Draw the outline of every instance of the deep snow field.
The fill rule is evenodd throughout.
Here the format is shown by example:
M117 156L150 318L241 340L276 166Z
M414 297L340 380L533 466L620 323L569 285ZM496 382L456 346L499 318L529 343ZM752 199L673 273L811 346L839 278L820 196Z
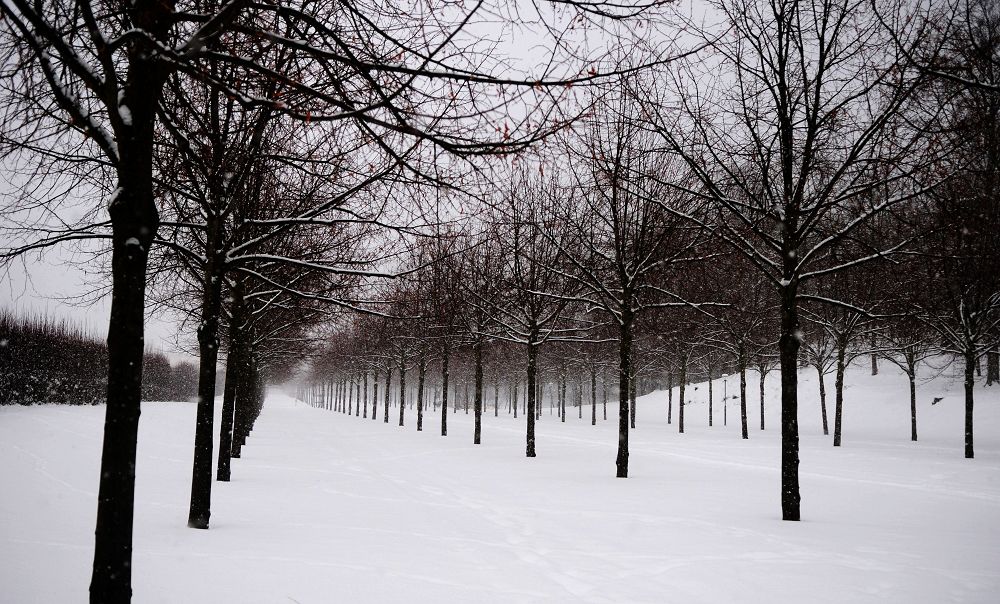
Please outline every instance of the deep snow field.
M399 428L396 409L389 423L314 409L273 388L229 484L214 483L211 530L186 529L195 409L191 403L144 403L138 454L133 588L135 602L205 603L524 602L790 602L1000 602L1000 386L976 391L976 460L963 459L961 382L952 369L918 385L920 443L910 443L907 380L882 362L880 375L871 377L861 364L850 372L846 394L843 448L821 433L815 372L803 369L800 387L802 523L781 522L779 500L778 373L768 376L767 431L758 430L756 374L749 375L750 440L739 439L738 405L730 400L728 426L722 426L722 378L716 381L716 426L708 428L705 384L689 392L685 435L666 423L666 392L641 397L632 438L630 479L615 479L616 406L596 428L570 408L564 425L546 409L538 425L538 458L524 459L523 417L484 415L483 445L473 447L471 414L449 414L449 437L439 436L439 416L428 415L423 433L415 432L415 414L407 408L407 427ZM0 407L0 602L13 604L86 602L92 553L104 407ZM831 429L833 420L833 376L827 378ZM738 380L728 377L727 393L737 392Z

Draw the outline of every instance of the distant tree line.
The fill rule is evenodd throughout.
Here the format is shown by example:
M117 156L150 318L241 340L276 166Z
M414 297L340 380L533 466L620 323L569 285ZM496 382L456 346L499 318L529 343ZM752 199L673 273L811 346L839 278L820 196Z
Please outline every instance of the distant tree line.
M582 416L582 396L598 399L597 376L616 394L618 413L617 477L628 477L629 429L636 427L634 396L644 378L678 386L677 406L668 397L667 416L684 433L685 384L729 372L738 373L742 438L749 438L747 370L757 369L761 384L772 369L781 381L781 504L783 520L800 520L798 371L807 366L818 371L823 431L839 447L852 422L845 408L844 375L851 362L869 358L875 373L881 358L901 367L909 381L910 439L918 440L915 384L922 361L931 355L952 359L964 371L964 455L974 459L975 382L1000 380L1000 13L994 3L962 0L919 9L894 1L775 2L763 7L740 0L710 2L721 26L685 23L713 53L697 53L660 68L622 73L641 53L608 64L622 76L586 89L587 108L573 124L548 138L543 149L501 164L476 190L454 193L471 212L409 249L400 261L408 273L377 290L379 316L337 317L299 393L318 407L366 413L370 383L382 387L386 414L394 403L403 427L406 404L415 398L419 431L426 395L441 414L441 434L446 436L449 399L464 402L471 384L475 444L483 439L481 416L489 396L507 390L512 412L523 402L527 458L538 455L534 424L543 403L556 407L564 420L567 395ZM825 375L833 374L831 410L826 405ZM760 427L765 428L764 395L760 395Z
M104 342L68 320L51 318L43 315L22 316L7 310L0 310L0 405L29 405L46 403L84 405L104 403L107 386L107 348ZM186 401L194 398L197 390L197 366L183 362L173 366L163 353L145 352L144 359L143 401Z

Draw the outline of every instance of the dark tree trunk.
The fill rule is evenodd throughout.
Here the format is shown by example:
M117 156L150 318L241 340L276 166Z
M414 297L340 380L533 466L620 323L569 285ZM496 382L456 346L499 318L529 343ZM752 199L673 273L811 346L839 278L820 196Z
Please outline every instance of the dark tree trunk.
M846 342L838 342L836 375L835 384L835 418L833 446L841 446L842 428L843 396L843 389L845 368Z
M389 423L391 395L391 383L393 370L390 364L388 365L386 373L384 403L384 417L383 419L384 423Z
M540 381L536 379L536 391L535 400L536 420L540 419L542 414L541 411L543 396L543 389L542 385Z
M560 377L559 390L560 388L559 398L561 422L565 422L566 418L566 401L567 377L565 368L563 368Z
M238 386L236 352L230 344L229 351L226 355L226 383L222 391L222 424L219 428L219 456L218 467L215 473L215 479L221 482L228 482L232 474L233 420L236 407L236 390Z
M249 393L243 406L246 410L243 416L243 420L239 422L239 442L244 443L247 437L251 434L253 427L262 407L264 392L264 388L263 377L260 371L259 361L251 352L249 356L249 372L251 376L250 382ZM241 406L238 397L237 402L237 409Z
M971 459L974 458L973 421L974 405L974 391L976 358L974 345L967 342L965 354L965 379L964 383L965 399L965 458Z
M369 392L368 385L368 375L367 371L362 372L363 388L362 405L363 403L363 411L362 415L363 419L368 419L368 396Z
M250 380L252 379L250 364L249 334L245 324L230 336L236 339L229 344L237 353L234 359L236 365L233 375L234 387L231 393L233 398L233 420L232 437L230 458L240 458L243 441L243 426L246 422L246 416L247 400L251 394Z
M266 384L263 373L260 371L259 360L254 359L254 401L253 413L246 434L248 437L251 432L256 420L259 416L262 409L266 392Z
M603 420L606 421L607 419L607 407L609 394L608 389L606 369L602 371L602 396L603 416Z
M708 423L709 427L713 427L713 383L712 385L713 378L713 374L711 364L708 367Z
M219 330L224 272L218 250L221 225L216 218L208 220L206 243L208 261L202 284L201 320L197 331L199 346L199 379L191 491L188 524L189 528L204 529L209 528L211 498L214 408L217 364L219 345Z
M481 444L482 420L483 396L483 358L482 351L483 345L481 341L477 340L474 346L475 382L474 389L474 444Z
M911 441L918 441L917 428L916 390L915 387L915 367L911 365L908 369L907 372L909 384L910 400L911 422Z
M817 366L819 389L821 406L822 426L824 435L829 435L829 429L826 402L825 379L825 375L821 366Z
M672 373L668 373L668 412L667 416L668 424L672 424L672 413L673 391L673 377Z
M352 415L354 411L354 377L352 376L348 378L345 378L345 387L347 391L347 398L348 402L347 407L347 415Z
M595 365L591 365L591 392L592 414L592 425L596 425L597 415L597 401L596 382L597 370Z
M512 397L513 417L516 419L518 416L519 406L519 402L518 398L519 394L519 385L516 380L512 380L511 386L512 390Z
M498 377L494 382L494 416L498 417L499 396L500 384Z
M684 433L684 410L686 405L685 396L685 391L687 375L688 354L685 351L681 356L680 377L678 409L678 423L679 433Z
M240 339L239 332L242 323L245 319L242 297L242 283L238 283L233 292L229 326L229 348L226 361L226 375L223 396L223 405L220 430L220 443L217 467L217 481L230 481L231 475L231 460L236 393L241 381L240 367Z
M623 315L619 331L619 406L618 449L616 461L617 478L624 478L628 477L629 449L629 384L632 371L631 361L632 345L632 316L626 311Z
M372 410L371 418L374 422L377 418L377 411L379 398L378 393L378 371L377 369L373 371L372 380L373 383Z
M636 413L636 390L637 386L636 381L636 377L633 375L629 382L629 398L630 420L630 428L635 429Z
M424 389L426 373L426 357L422 352L421 354L418 367L418 382L416 399L417 411L417 431L422 431L424 403Z
M760 429L765 431L765 382L766 374L763 367L760 368L759 383L759 392L760 414Z
M91 603L129 602L131 595L131 569L136 449L140 408L144 338L144 304L148 251L159 224L151 189L151 131L148 146L144 144L142 151L150 154L132 161L135 173L119 180L122 189L116 202L111 207L112 229L112 296L110 326L107 340L108 360L107 402L102 451L94 557L90 593ZM133 179L141 181L134 184L127 181Z
M254 408L258 390L257 367L251 344L251 336L247 330L241 330L242 341L240 345L242 360L242 375L247 377L241 382L243 387L237 388L234 413L234 432L232 457L239 458L241 454L241 450L251 429L254 418Z
M877 353L873 351L875 350L877 346L877 342L874 331L870 339L870 345L873 352L870 355L871 371L871 375L878 375L878 360Z
M225 380L223 395L223 404L220 431L220 443L217 464L217 481L229 482L231 478L231 461L233 433L233 426L235 411L235 399L239 381L237 374L238 370L238 352L232 343L236 341L232 334L238 329L236 322L238 304L234 303L229 329L230 335L230 345L227 354ZM325 386L321 384L320 391L323 395L321 404L325 405Z
M233 457L238 458L241 454L241 450L247 435L252 413L252 401L254 394L252 352L247 348L246 353L245 363L242 369L245 380L241 387L237 389L234 413L234 426Z
M797 404L797 383L798 355L800 346L799 325L797 313L797 295L794 284L781 288L781 332L779 340L780 367L781 373L781 494L782 518L786 521L799 521L801 497L799 485L799 438ZM786 263L795 260L786 258Z
M741 424L742 436L743 439L748 439L747 397L746 386L746 361L745 356L741 354L739 359L740 385Z
M447 436L447 416L448 402L449 380L450 347L446 338L442 347L442 393L441 424L441 436Z
M153 192L153 149L155 112L164 79L162 69L148 56L144 45L134 45L127 50L129 66L119 102L128 106L132 114L132 126L123 125L116 134L119 153L117 195L108 206L112 231L112 299L107 343L108 363L107 395L98 496L94 555L89 593L91 603L127 603L131 597L131 569L136 455L144 350L144 311L148 254L160 223ZM140 20L148 34L165 40L172 6L154 3L144 3L131 8L131 18Z
M404 426L404 418L406 397L405 396L406 392L405 377L406 370L405 361L406 363L405 353L401 353L400 359L399 396L399 426Z
M534 344L534 335L533 331L530 335L527 347L527 369L528 403L529 411L526 423L526 457L536 457L535 412L535 405L539 403L535 398L535 386L537 378L537 344ZM516 393L515 395L515 408L516 406Z
M252 404L251 411L243 436L244 442L250 435L262 408L266 385L262 374L260 370L259 358L252 358L252 376L253 374L252 388L253 395L251 400Z
M357 375L357 395L355 409L355 417L360 417L361 413L360 410L363 403L362 379L362 375Z

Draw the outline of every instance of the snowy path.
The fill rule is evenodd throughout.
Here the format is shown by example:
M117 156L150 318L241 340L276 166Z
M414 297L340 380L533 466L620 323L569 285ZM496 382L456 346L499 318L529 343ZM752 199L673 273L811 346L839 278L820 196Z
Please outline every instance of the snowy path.
M405 428L390 424L313 409L273 391L228 485L215 483L211 531L185 528L194 405L174 403L145 404L141 425L134 570L135 602L484 602L994 602L1000 586L1000 411L995 392L984 390L977 416L977 460L962 460L959 406L921 404L922 442L909 443L905 400L905 385L891 376L865 377L848 390L844 447L836 451L818 431L808 378L803 382L802 523L779 521L777 416L769 409L769 431L752 428L750 441L740 441L732 406L729 425L708 428L700 398L687 408L687 435L666 422L662 392L640 401L638 428L633 434L631 479L614 479L615 422L577 420L575 410L564 425L546 411L539 425L539 458L523 459L523 418L485 416L483 446L472 446L470 417L461 412L449 416L449 438L437 436L439 417L427 416L424 433L416 433L409 409ZM0 408L0 602L85 602L90 560L103 407Z

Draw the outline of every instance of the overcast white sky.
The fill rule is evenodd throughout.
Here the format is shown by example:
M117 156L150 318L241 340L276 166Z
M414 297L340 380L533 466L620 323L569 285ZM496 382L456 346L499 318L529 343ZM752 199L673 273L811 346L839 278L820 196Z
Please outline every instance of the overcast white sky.
M66 253L54 248L41 259L34 255L27 256L0 270L0 307L9 309L19 314L43 314L51 317L68 319L102 339L106 337L110 312L110 297L104 297L86 303L65 299L74 296L82 296L102 285L100 275L88 274L80 264L72 262ZM146 340L148 349L165 351L172 360L191 360L189 356L178 351L174 342L177 325L165 318L151 317L147 308Z
M86 271L81 262L74 260L73 252L64 248L52 248L40 260L37 254L16 260L6 267L0 266L0 307L24 314L42 314L53 317L70 319L102 339L107 335L110 309L110 297L84 301L66 299L87 294L102 286L107 278L99 273ZM497 22L490 22L490 13L484 11L484 22L470 24L467 34L475 35L478 30L485 27L499 33L505 40L496 47L511 60L508 66L515 69L543 61L543 36L532 36L531 29L539 24L534 22L526 28L497 28ZM179 325L168 317L152 316L147 308L147 323L146 336L148 348L165 352L174 360L192 358L178 350L175 341ZM586 42L581 39L582 47L596 51L606 41L601 31L592 29L585 32L580 30L573 33L587 37ZM534 21L538 15L533 10L526 10L519 16ZM639 37L658 36L647 29L638 33ZM511 8L509 4L500 3L502 14ZM526 2L522 8L531 9L531 2ZM582 56L591 53L580 48Z

